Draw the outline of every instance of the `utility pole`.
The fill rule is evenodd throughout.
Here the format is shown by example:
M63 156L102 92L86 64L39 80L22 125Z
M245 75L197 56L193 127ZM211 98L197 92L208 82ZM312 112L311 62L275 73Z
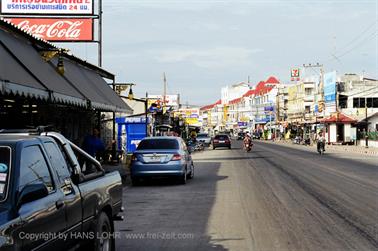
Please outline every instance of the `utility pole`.
M281 92L281 88L278 88L278 91L276 97L276 123L275 134L275 138L277 138L277 125L279 125L280 121L280 100Z
M164 83L163 90L163 113L165 112L166 102L166 81L167 83L166 78L165 71L163 74L163 85Z
M148 104L148 94L146 91L145 98L145 121L146 119L145 123L146 137L150 136L149 135L148 126L148 107L149 109Z
M368 137L369 139L368 130L368 114L367 99L366 86L364 74L364 70L363 72L363 76L362 80L364 85L365 99L365 124L366 122L365 129L365 147L368 148Z
M98 66L101 67L102 67L102 13L103 15L102 8L102 0L99 0L99 12L98 29Z

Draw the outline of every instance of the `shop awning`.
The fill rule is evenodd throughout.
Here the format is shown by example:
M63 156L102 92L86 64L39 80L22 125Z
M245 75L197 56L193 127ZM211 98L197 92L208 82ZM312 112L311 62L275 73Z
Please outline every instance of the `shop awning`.
M41 99L54 103L60 103L85 107L89 106L102 111L109 111L130 113L132 110L109 86L99 73L102 69L88 64L70 55L62 53L62 56L65 70L63 76L56 71L57 61L57 56L48 61L44 60L39 51L55 49L52 45L44 41L35 38L21 31L4 21L0 20L0 93L4 94L10 94ZM45 42L46 47L43 47Z
M331 115L331 116L320 120L320 122L325 123L340 123L347 124L356 123L357 121L357 120L340 112L341 113Z

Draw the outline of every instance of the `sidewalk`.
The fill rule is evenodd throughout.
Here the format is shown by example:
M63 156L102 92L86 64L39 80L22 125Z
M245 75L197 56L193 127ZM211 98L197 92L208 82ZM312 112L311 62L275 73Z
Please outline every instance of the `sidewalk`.
M371 147L367 148L363 147L364 146L346 145L326 145L326 150L339 153L345 153L345 152L363 155L368 156L377 156L378 158L378 148ZM263 141L265 142L277 144L284 144L290 146L292 146L298 148L302 148L306 149L311 148L316 149L316 144L308 146L295 144L294 144L290 141L280 140L282 141Z

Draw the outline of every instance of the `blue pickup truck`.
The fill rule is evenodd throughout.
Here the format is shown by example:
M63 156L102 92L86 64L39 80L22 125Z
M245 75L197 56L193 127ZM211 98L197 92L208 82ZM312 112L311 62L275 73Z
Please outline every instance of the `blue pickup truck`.
M104 171L100 163L71 142L58 133L51 132L34 135L22 133L1 132L0 137L0 250L73 250L79 248L86 250L114 250L114 220L122 220L123 216L118 215L123 211L122 204L122 184L120 175L117 171L108 173Z

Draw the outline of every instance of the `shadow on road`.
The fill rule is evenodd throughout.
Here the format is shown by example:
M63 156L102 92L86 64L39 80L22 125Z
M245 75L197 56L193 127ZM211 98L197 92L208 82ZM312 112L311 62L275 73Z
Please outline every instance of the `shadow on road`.
M147 250L152 251L157 250L161 251L178 250L207 250L224 251L229 250L219 244L220 240L215 240L208 234L207 229L211 213L217 194L217 183L229 177L227 176L219 176L218 171L220 167L220 162L202 162L196 158L195 165L195 176L193 180L188 180L187 185L178 185L173 181L165 179L157 179L144 183L140 186L134 187L127 186L124 190L123 201L125 209L125 221L121 222L116 222L115 227L116 232L121 236L116 239L116 250Z

